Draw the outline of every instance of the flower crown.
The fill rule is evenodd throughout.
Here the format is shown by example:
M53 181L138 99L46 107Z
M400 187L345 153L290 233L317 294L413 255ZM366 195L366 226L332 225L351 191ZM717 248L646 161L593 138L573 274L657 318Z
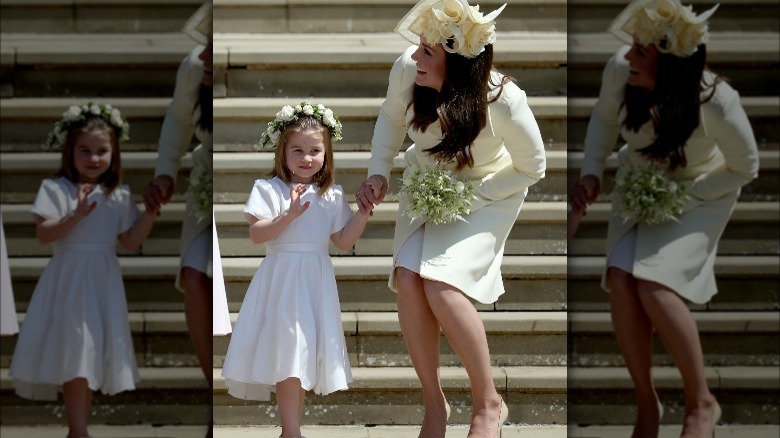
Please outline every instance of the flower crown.
M46 150L54 151L63 150L68 132L76 126L80 126L90 117L99 117L103 119L117 131L118 142L128 141L129 137L129 124L120 111L109 104L99 104L91 101L80 106L74 105L62 114L62 119L54 124L54 130L49 133L45 147Z
M719 4L698 15L694 13L691 6L683 6L679 0L634 0L613 22L608 30L620 40L628 44L633 44L634 35L642 45L654 44L661 53L668 53L683 58L687 57L696 52L699 44L708 43L709 37L707 20L718 8Z
M270 142L275 146L279 140L282 132L291 124L303 116L311 116L329 128L332 141L337 141L342 139L342 125L337 116L335 116L332 110L321 104L314 104L307 100L305 100L296 106L286 105L277 113L273 122L269 122L267 128L261 135L260 147L263 147Z
M416 45L420 45L420 35L423 35L430 45L441 44L448 53L456 53L467 58L473 58L483 52L486 45L494 43L496 39L495 24L494 19L505 9L506 3L486 16L479 12L479 6L470 6L467 0L420 0L406 15L398 24L395 31L407 40ZM451 47L447 44L452 40Z

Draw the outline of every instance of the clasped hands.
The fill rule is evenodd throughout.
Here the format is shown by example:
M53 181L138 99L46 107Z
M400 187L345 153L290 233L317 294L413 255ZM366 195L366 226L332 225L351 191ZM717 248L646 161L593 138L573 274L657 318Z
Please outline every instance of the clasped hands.
M360 186L355 194L358 207L361 213L373 215L373 211L374 207L383 201L388 189L388 181L383 175L374 174L367 178Z

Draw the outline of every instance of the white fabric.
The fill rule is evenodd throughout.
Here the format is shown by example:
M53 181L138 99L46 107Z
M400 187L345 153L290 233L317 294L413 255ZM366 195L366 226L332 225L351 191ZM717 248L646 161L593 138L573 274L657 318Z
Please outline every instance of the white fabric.
M9 373L17 394L23 397L38 400L55 400L64 383L77 377L86 378L90 389L112 394L134 389L139 379L130 329L122 275L115 251L117 236L130 228L139 215L128 186L120 186L107 198L101 186L96 186L88 201L96 201L98 206L66 235L54 243L54 254L41 275L31 299L22 325ZM77 187L64 178L44 180L33 205L32 213L47 219L60 218L75 210L77 203Z
M208 229L204 229L194 238L182 256L181 262L181 266L192 268L201 272L209 272L212 261L212 232Z
M222 371L230 395L244 399L267 400L277 383L291 377L299 378L303 389L325 394L345 389L352 378L344 336L334 270L328 252L330 235L342 229L353 215L340 186L334 184L321 198L316 192L318 187L309 185L300 202L310 201L310 208L274 238L266 242L267 254L250 283L235 324ZM270 180L256 180L244 210L246 218L273 218L290 208L290 187L277 177Z
M421 270L422 261L421 259L424 241L424 235L425 225L422 225L415 230L412 234L402 245L399 249L394 261L394 267L402 267L415 273L419 274Z
M213 270L214 274L213 279L213 318L212 322L213 330L213 335L225 335L231 333L232 330L226 294L226 287L223 275L217 231L214 218L212 218L212 246Z
M544 146L538 126L529 106L525 93L513 83L507 83L499 98L488 106L486 125L472 144L474 167L464 169L457 173L458 177L474 183L478 198L466 218L467 222L458 221L442 225L426 224L420 276L449 284L482 303L494 303L504 292L500 269L505 242L516 219L529 188L544 176L546 165ZM389 179L393 163L407 133L414 143L405 153L406 173L421 165L430 166L435 164L434 159L424 151L438 144L442 135L439 122L432 123L423 134L406 126L413 116L412 111L407 112L416 75L416 63L410 58L417 46L411 46L395 63L390 74L387 96L381 107L374 133L368 175L379 174ZM394 235L394 258L404 242L422 223L418 220L413 221L401 214L407 206L401 202ZM389 288L395 290L394 270L390 272ZM492 75L495 83L501 77L495 71ZM489 97L494 97L496 92L491 90Z
M757 145L748 119L740 103L739 94L726 83L720 83L712 99L701 105L700 124L694 131L684 147L688 165L671 173L671 178L687 185L690 197L679 220L652 226L624 220L621 214L622 206L618 195L613 197L607 240L607 255L611 254L615 245L626 232L636 226L636 253L633 265L634 276L665 285L687 299L697 303L707 303L717 291L713 268L717 252L717 244L733 210L741 187L757 177L759 166ZM619 169L615 178L621 179L629 167L647 167L648 161L638 150L650 144L656 136L650 120L636 132L621 128L620 121L626 116L621 107L630 67L624 57L630 47L624 46L610 59L603 73L600 94L589 122L585 140L585 156L580 175L590 174L602 178L607 159L621 134L627 143L618 152ZM714 75L705 72L706 82L711 83ZM606 278L602 277L602 288L607 289ZM711 90L706 90L702 96L707 96Z
M2 220L2 212L0 209L0 335L11 335L15 334L19 331L12 286L11 276L7 249Z
M167 109L160 135L155 176L168 175L176 179L181 159L189 148L193 135L201 142L192 152L193 167L189 176L189 181L196 181L200 173L213 171L212 147L213 141L212 134L197 127L197 122L200 117L200 107L197 106L199 97L198 93L203 77L203 63L198 57L204 46L197 46L182 62L177 73L174 95ZM180 255L185 255L196 236L209 228L209 221L198 218L193 197L188 195L186 199L186 211L182 226L182 234L180 246ZM175 284L178 289L183 291L181 283L181 268L184 264L180 264ZM212 276L212 263L210 260L203 272L208 276Z

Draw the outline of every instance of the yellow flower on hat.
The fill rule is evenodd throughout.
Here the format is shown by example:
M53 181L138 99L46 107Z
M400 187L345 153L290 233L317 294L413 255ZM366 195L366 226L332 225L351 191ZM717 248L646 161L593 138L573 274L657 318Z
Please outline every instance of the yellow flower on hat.
M421 0L399 23L395 30L403 37L414 44L420 44L419 36L423 35L430 44L441 44L448 53L456 53L469 58L475 57L484 51L484 47L488 44L492 44L496 40L494 19L502 12L506 4L486 16L481 13L478 6L470 6L467 0Z

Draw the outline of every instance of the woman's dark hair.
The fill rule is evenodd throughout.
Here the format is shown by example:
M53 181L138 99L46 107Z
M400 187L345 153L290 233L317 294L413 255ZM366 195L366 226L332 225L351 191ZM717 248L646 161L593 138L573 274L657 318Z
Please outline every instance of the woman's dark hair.
M637 132L647 121L652 119L657 137L651 144L638 151L654 161L667 163L670 170L687 165L684 147L687 141L700 122L700 105L710 99L714 93L716 87L724 78L717 76L712 84L704 84L703 73L706 67L706 45L700 44L695 53L684 58L658 51L658 59L655 86L653 90L629 85L626 86L623 104L628 114L622 124L628 129ZM712 89L710 93L702 102L701 93L708 88Z
M443 137L439 144L425 151L445 162L455 160L457 170L473 165L471 147L474 141L486 124L488 105L498 99L505 84L513 79L506 76L497 84L493 84L490 77L493 60L493 45L489 44L482 53L473 58L467 58L462 55L446 52L445 69L445 76L440 92L432 88L415 85L412 99L409 106L415 112L410 124L415 130L425 132L429 125L439 119ZM492 99L488 99L488 93L492 86L500 87L499 91Z
M198 92L198 102L196 107L199 105L201 109L201 114L197 124L200 127L208 132L213 132L213 86L200 84Z
M98 183L103 184L105 188L105 196L110 195L122 181L121 155L119 149L118 134L117 130L102 117L98 116L88 116L81 124L72 126L67 133L61 157L61 164L60 168L55 175L64 177L76 185L80 182L80 175L75 165L74 157L78 139L80 135L84 133L104 131L109 134L111 145L111 164L107 170L99 176Z

